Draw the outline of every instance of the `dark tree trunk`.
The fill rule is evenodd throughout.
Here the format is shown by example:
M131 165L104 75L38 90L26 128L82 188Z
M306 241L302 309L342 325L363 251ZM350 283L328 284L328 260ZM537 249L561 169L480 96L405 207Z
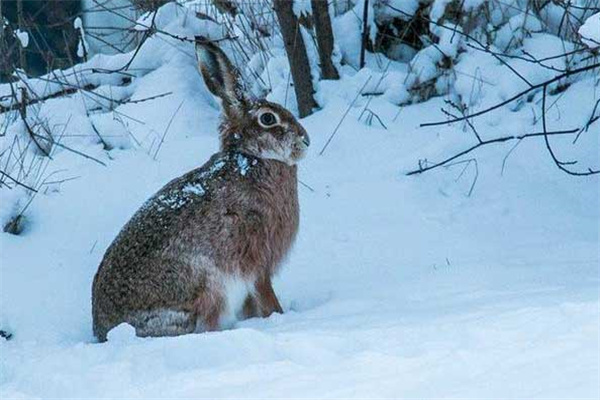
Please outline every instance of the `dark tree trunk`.
M17 0L17 25L20 31L24 32L28 32L23 15L23 0ZM20 68L26 71L27 69L27 65L25 53L25 50L20 42L18 47L19 51L19 60Z
M368 41L369 34L368 29L369 31L368 22L368 8L369 0L364 0L363 19L363 29L361 49L360 56L360 68L363 68L365 65L365 53Z
M298 20L293 11L293 3L289 0L274 0L274 8L280 27L283 38L292 76L300 117L304 117L310 115L316 103L313 97L313 90L310 66L304 41L300 29Z
M321 72L323 79L339 79L339 75L334 65L331 57L333 52L334 40L328 6L328 0L311 0L315 28L318 45Z

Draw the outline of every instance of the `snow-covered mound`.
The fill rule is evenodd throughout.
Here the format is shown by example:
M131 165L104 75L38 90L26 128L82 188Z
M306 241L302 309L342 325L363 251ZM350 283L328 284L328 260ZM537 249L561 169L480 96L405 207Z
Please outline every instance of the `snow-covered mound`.
M579 33L583 41L591 48L596 48L600 46L600 12L593 15L586 19L585 23L579 28Z
M396 85L410 73L405 64L380 65L376 56L369 56L367 68L357 72L345 66L340 81L320 82L317 96L323 108L303 121L313 146L299 167L301 224L298 240L274 286L286 313L240 322L232 330L167 338L137 338L127 324L112 330L106 343L96 344L91 331L91 282L104 252L125 222L144 201L169 180L205 162L218 148L217 126L219 109L198 75L190 43L161 36L151 38L135 62L136 75L131 85L114 87L104 82L96 90L108 94L111 89L127 91L127 98L142 99L169 92L150 101L117 103L89 117L110 147L101 144L85 113L87 98L80 93L47 101L38 111L64 127L64 141L101 163L56 146L41 178L46 182L30 204L23 188L0 190L1 225L26 205L24 229L20 235L0 234L0 328L13 334L11 341L0 339L0 398L177 398L383 398L599 398L599 233L600 203L597 177L574 178L556 169L541 137L483 147L455 163L423 175L406 176L424 157L436 162L473 144L474 136L460 124L422 129L419 124L442 118L443 97L398 109ZM472 88L459 79L456 90L472 94L472 107L484 107L521 90L520 84L506 85L506 68L486 54L464 54L459 65L465 76L476 72L486 84ZM554 130L578 126L590 117L582 112L597 96L598 78L588 74L566 90L549 96L548 121ZM475 123L484 138L539 131L542 122L534 114L542 99L538 90L529 101L485 115ZM582 165L598 166L598 121L571 146L572 138L552 138L552 144L566 156L576 155ZM195 26L182 15L172 30L183 36L210 35L215 26ZM534 51L552 51L552 41L535 35L524 43ZM114 69L128 59L122 55L89 60ZM15 122L2 146L22 134L22 126ZM285 104L286 90L277 85L269 96ZM322 156L318 154L342 118L343 123ZM528 77L542 79L534 66L524 69ZM385 92L385 96L356 96L363 86L365 92ZM267 68L284 68L276 59Z

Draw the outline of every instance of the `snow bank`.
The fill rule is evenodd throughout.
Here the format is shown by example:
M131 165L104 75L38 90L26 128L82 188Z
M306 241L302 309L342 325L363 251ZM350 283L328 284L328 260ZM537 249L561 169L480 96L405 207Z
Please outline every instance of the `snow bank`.
M579 29L579 33L583 42L591 48L595 48L600 46L600 12L589 17L585 22Z

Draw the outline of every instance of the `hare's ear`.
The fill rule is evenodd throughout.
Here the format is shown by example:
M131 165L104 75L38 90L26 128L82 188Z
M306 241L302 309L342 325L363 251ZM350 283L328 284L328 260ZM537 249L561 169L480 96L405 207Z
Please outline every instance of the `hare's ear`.
M222 50L204 37L195 37L195 46L198 62L199 69L209 90L216 96L221 98L224 111L230 117L239 117L244 114L247 102L241 82L239 73L229 60Z

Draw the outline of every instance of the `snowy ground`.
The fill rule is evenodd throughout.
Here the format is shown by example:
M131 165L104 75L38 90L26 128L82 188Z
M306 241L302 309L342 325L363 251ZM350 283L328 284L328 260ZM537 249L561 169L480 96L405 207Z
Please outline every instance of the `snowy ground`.
M118 108L132 117L145 117L145 126L130 124L131 135L161 135L175 114L158 156L152 146L125 146L106 152L98 145L87 144L86 153L105 161L107 168L65 151L56 153L50 169L60 170L58 178L80 178L53 185L28 208L26 231L20 236L0 234L1 327L15 334L11 341L0 340L0 398L88 398L181 397L206 398L430 398L521 399L529 398L594 399L600 398L599 297L599 234L600 206L598 178L573 178L557 170L540 140L524 141L510 153L512 142L478 150L478 177L472 164L460 175L465 163L412 178L405 175L423 157L436 161L471 144L473 138L459 126L423 129L418 124L441 118L442 98L401 109L378 96L369 104L388 128L357 121L368 99L360 97L323 156L317 155L366 78L364 71L341 82L323 83L319 95L325 108L302 121L311 136L312 149L300 167L300 179L312 189L300 186L301 227L297 243L275 285L286 313L242 322L232 330L170 338L137 338L123 325L112 332L107 343L95 344L91 332L90 292L92 279L103 253L121 227L146 198L172 178L203 163L218 147L216 132L218 109L203 87L191 61L182 57L141 78L134 89L139 97L155 94L169 86L172 96ZM485 137L536 131L530 115L541 97L513 112L503 109L477 123ZM548 111L555 130L573 121L564 118L595 96L593 79L561 96L561 113ZM598 134L581 137L590 163L598 162ZM14 204L17 193L2 190L2 204ZM75 109L77 97L59 107ZM11 210L1 206L3 219Z
M22 237L2 235L2 309L4 319L15 332L14 340L2 343L2 397L345 397L598 398L598 182L577 180L558 173L544 156L530 161L524 156L543 152L541 144L533 143L510 161L503 177L491 166L483 171L472 195L466 198L455 173L409 178L401 172L435 142L436 133L417 130L416 125L440 106L436 100L406 108L388 130L369 128L351 118L322 157L312 153L302 165L300 178L315 190L301 189L302 227L297 244L275 286L287 313L264 320L247 320L230 331L161 339L138 339L125 330L103 345L92 343L90 311L90 282L105 248L136 207L166 180L203 162L218 145L210 124L197 134L168 141L156 162L144 153L114 151L107 169L75 159L70 171L85 167L87 178L74 181L32 208L30 231ZM304 121L318 150L343 110L333 106ZM396 110L380 108L389 121Z

